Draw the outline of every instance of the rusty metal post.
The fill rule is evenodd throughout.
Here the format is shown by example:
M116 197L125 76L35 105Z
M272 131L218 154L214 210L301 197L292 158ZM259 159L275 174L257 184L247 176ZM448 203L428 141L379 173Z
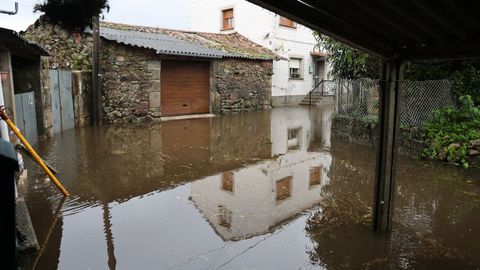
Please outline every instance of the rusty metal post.
M100 121L100 107L101 99L99 79L99 45L100 41L99 34L99 18L97 15L93 20L93 29L92 34L93 38L92 59L92 123L96 126Z
M373 212L373 229L377 232L385 232L391 229L394 205L394 199L396 191L395 177L396 171L396 163L398 151L398 139L400 124L400 113L401 87L400 82L403 81L403 64L401 60L397 59L384 60L382 71L382 77L380 83L380 103L379 126L379 131L376 166Z

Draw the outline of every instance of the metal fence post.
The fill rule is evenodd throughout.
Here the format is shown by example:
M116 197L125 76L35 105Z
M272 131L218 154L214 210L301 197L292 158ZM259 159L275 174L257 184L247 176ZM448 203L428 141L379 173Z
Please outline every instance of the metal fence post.
M396 191L395 177L396 173L396 163L398 151L398 139L400 124L401 90L400 83L403 79L403 63L398 59L392 59L384 62L383 65L380 96L379 137L377 152L376 169L372 223L374 231L379 232L384 232L391 229L394 205L394 199Z

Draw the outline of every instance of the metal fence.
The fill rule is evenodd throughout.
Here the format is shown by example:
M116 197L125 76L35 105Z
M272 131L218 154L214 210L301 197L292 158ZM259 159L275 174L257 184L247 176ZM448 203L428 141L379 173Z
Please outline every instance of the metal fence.
M403 91L401 99L401 124L409 126L422 126L429 118L433 110L455 105L451 95L451 89L454 82L447 80L430 80L428 81L403 81L401 84ZM335 84L335 114L357 118L365 118L378 119L379 99L379 80L363 79L355 80L337 80Z

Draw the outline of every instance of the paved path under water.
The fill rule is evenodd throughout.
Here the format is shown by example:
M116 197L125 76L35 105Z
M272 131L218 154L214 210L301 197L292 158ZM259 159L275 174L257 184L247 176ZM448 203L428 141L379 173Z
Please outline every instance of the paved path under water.
M330 116L333 108L327 106L310 110L305 107L278 108L268 111L202 119L182 120L145 125L111 125L66 132L36 146L40 153L60 171L59 178L73 195L64 202L55 188L36 167L29 166L29 179L19 187L25 196L42 251L22 260L25 269L82 269L396 269L480 269L480 170L467 170L404 157L399 157L398 176L398 195L396 201L394 229L390 235L379 236L371 233L370 224L374 171L374 149L354 145L330 137Z

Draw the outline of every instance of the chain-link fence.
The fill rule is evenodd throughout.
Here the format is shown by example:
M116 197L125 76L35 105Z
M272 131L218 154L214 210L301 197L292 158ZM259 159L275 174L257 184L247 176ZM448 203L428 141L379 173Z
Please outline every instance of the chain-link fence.
M433 110L455 105L451 95L451 89L454 82L447 80L430 80L428 81L405 81L400 84L403 90L401 101L401 124L409 126L422 126L429 118ZM379 84L378 80L364 79L359 79L355 80L337 80L335 84L335 114L357 118L365 118L378 119L379 99Z

